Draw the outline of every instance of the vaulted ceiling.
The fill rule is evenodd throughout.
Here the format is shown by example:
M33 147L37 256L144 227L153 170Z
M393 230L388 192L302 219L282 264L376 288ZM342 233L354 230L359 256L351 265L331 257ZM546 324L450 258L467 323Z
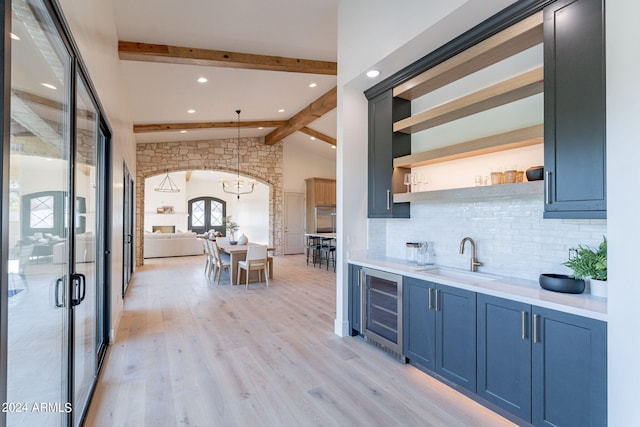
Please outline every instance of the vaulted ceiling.
M114 0L114 10L123 77L128 90L136 141L140 143L151 142L230 138L238 136L236 109L241 109L241 137L256 136L265 137L265 143L298 144L318 155L335 156L336 119L335 102L337 43L337 0L247 0L228 2L216 0ZM204 83L197 82L202 77L208 80Z

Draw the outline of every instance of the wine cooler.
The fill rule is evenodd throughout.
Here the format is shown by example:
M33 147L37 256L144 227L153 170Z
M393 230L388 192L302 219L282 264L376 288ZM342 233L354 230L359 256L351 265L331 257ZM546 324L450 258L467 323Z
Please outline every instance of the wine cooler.
M361 309L363 333L366 340L376 345L399 359L403 360L402 311L402 276L368 268L362 268L360 277L361 283Z

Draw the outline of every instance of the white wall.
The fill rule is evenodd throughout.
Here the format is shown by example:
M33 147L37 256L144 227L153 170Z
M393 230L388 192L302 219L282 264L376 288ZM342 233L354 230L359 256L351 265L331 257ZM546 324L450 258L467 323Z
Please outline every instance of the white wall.
M225 179L231 182L237 175L216 171L197 170L192 172L190 179L186 182L186 172L173 172L169 174L171 178L182 191L175 193L157 192L153 190L164 178L166 174L150 177L145 180L145 231L151 231L153 225L174 225L177 230L186 231L188 227L188 201L197 197L215 197L226 201L227 216L232 216L232 220L239 224L240 228L236 234L236 239L243 233L253 242L258 243L270 244L269 239L269 186L256 182L253 193L241 195L239 199L231 194L224 193L220 184L220 179ZM156 214L156 207L171 206L175 209L173 214ZM247 183L249 178L244 178Z
M638 269L638 243L640 239L640 227L638 223L640 208L635 172L640 164L640 147L638 143L640 108L640 87L636 73L640 66L640 52L638 45L640 34L637 18L640 14L640 3L635 0L607 1L606 7L607 91L607 155L609 251L608 308L609 317L608 332L608 382L609 426L622 426L637 425L640 418L640 407L638 403L638 386L640 379L640 320L638 314L638 302L640 298L640 287L637 283Z
M110 292L111 322L111 340L113 341L123 307L122 292L123 268L123 166L125 162L134 177L136 172L135 147L130 110L126 101L128 97L122 78L117 49L118 40L115 29L112 3L108 0L59 0L61 6L90 75L92 81L97 91L99 100L104 108L112 131L112 221L111 225L112 231L111 272L112 279Z
M335 151L325 142L316 139L315 144L323 144L328 153L326 157L318 155L309 156L309 151L302 146L292 143L285 143L283 146L283 187L285 191L298 192L306 192L306 186L305 179L316 177L322 178L335 179L336 175L336 161L334 153L329 153L329 150Z

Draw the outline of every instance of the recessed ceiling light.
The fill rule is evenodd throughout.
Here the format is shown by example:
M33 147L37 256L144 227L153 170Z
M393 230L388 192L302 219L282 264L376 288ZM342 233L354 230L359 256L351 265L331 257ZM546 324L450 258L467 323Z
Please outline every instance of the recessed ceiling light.
M193 114L197 111L194 109L190 109L186 111L188 112L186 113Z
M53 90L57 90L57 89L54 85L47 83L41 83L41 85L45 87Z
M374 78L380 75L380 71L376 70L371 70L366 73L367 77L372 78Z
M336 149L336 146L332 145L331 146L332 149Z
M180 133L187 133L187 130L181 130Z
M285 110L283 109L279 109L278 112L281 113L285 112Z
M310 138L311 140L315 140L316 138L312 136Z
M20 40L20 37L13 33L10 33L10 35L11 39L16 40Z
M259 131L260 130L264 129L264 127L258 127Z
M313 88L317 86L317 83L313 82L314 83L310 83L309 86L311 88Z
M203 77L199 77L197 80L197 82L201 83L205 83L209 80L207 78Z

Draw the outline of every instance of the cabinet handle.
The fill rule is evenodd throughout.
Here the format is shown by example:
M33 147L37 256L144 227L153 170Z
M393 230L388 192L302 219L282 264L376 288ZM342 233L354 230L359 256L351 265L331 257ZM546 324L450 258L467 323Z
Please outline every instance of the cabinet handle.
M535 343L539 343L540 341L538 335L538 326L539 316L538 314L534 314L533 317L533 342Z
M358 286L361 287L362 287L363 281L363 271L364 270L360 269L358 271Z
M548 205L552 204L551 203L551 171L546 171L546 198L545 203Z
M428 288L428 310L432 310L434 308L432 302L432 293L433 289L432 288Z
M391 209L390 203L391 195L391 190L388 189L387 192L386 209L389 210Z
M440 293L438 289L435 289L435 311L440 311L439 298Z
M521 336L522 340L526 340L527 339L526 328L527 311L522 311L521 314Z

